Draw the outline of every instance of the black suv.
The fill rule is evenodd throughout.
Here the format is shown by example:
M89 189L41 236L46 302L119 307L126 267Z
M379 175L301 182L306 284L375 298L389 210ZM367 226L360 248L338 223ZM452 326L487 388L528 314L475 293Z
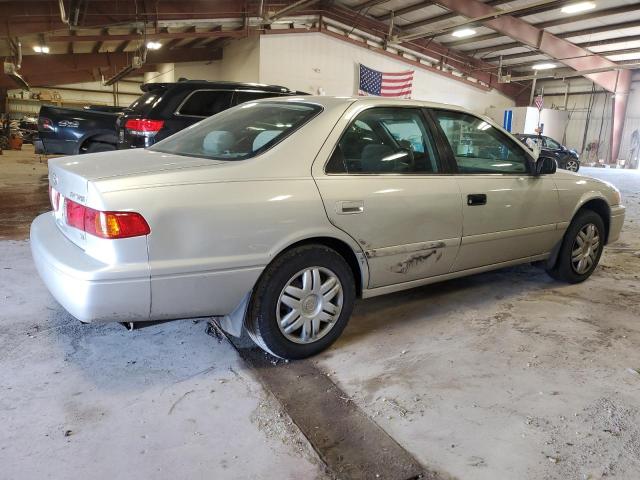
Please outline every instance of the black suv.
M144 94L129 106L117 120L116 125L118 136L117 149L147 147L207 117L244 102L264 98L304 94L279 86L230 82L214 82L195 80L186 80L173 83L148 83L140 86Z
M533 142L541 141L541 154L556 159L558 168L564 169L575 172L579 171L580 162L578 153L574 149L569 149L553 139L547 136L532 134L516 134L515 136L523 143L531 149L533 148Z

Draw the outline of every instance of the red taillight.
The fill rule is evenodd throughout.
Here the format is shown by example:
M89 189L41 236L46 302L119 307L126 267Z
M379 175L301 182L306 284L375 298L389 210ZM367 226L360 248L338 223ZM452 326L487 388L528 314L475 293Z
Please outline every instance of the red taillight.
M58 191L54 188L49 185L49 195L52 207L54 212L58 210L59 205L60 195Z
M124 128L128 130L130 134L142 136L152 136L158 133L158 131L162 128L164 124L164 120L138 119L128 119L125 123Z
M110 211L104 212L92 209L67 199L65 200L66 220L68 225L81 230L87 233L101 238L110 239L116 239L127 238L146 235L150 233L150 228L145 219L139 213L133 212L114 212Z

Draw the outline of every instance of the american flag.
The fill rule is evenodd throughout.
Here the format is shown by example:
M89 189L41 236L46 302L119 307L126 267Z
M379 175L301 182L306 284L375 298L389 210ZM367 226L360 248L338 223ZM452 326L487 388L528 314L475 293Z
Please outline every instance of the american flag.
M412 70L401 72L391 73L380 72L359 64L359 86L358 95L364 95L390 97L410 98L412 90L413 72Z

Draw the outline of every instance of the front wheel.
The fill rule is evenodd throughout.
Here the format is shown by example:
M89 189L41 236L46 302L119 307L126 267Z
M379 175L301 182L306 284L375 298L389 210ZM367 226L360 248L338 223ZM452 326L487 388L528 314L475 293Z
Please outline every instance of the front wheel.
M579 165L578 161L573 159L569 159L566 163L565 169L569 171L576 172L579 170Z
M605 238L605 229L603 220L596 212L589 210L583 210L576 215L566 232L555 265L547 271L552 278L571 283L578 283L587 279L595 269L601 256Z
M252 297L245 326L249 335L256 344L275 356L288 359L299 359L314 355L330 346L341 334L351 315L355 299L355 286L353 273L344 258L334 250L326 246L312 244L294 248L281 255L269 264L258 281Z

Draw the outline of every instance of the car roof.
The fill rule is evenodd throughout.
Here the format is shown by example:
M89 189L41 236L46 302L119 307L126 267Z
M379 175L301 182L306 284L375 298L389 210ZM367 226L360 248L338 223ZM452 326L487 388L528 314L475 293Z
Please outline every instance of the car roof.
M319 96L310 95L306 96L299 96L262 99L255 101L262 102L287 102L296 101L314 103L326 107L334 107L340 104L349 105L355 103L367 106L408 106L439 109L445 109L463 112L478 116L484 117L484 115L473 112L463 107L455 105L416 100L379 97L341 96Z
M147 92L161 89L176 88L194 89L201 88L208 88L230 90L256 90L268 92L287 93L296 93L300 94L302 92L296 92L283 86L241 82L221 81L193 80L184 80L175 82L146 83L140 86L142 92Z

